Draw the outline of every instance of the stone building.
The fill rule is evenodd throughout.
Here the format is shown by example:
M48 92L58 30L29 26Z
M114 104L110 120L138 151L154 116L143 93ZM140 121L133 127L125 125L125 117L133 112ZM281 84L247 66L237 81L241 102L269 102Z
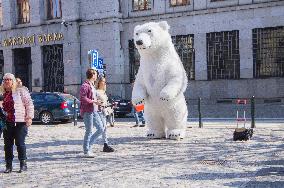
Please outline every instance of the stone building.
M106 73L109 93L129 98L131 93L130 81L134 78L139 66L139 55L132 42L133 30L136 25L151 21L167 20L171 28L172 39L188 73L189 83L186 95L187 99L200 97L210 99L234 98L255 96L259 98L284 97L284 0L278 0L121 0L0 0L0 77L5 72L12 72L23 79L25 85L34 91L67 91L77 96L80 85L85 78L85 71L89 66L88 51L96 49L106 65Z

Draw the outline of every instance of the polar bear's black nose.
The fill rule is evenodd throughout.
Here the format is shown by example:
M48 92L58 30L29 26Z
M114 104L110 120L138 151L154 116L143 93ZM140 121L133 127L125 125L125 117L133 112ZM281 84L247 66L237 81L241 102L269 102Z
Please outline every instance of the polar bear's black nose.
M138 45L142 45L143 44L142 40L137 40L139 41L136 41L137 46Z

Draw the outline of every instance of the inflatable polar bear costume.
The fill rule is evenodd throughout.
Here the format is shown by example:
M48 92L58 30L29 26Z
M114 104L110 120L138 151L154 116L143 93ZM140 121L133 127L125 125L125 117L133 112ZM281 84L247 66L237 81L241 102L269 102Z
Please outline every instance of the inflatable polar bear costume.
M133 104L145 103L145 115L146 123L149 129L147 135L150 138L162 138L177 139L184 138L187 120L188 111L184 95L187 85L187 76L182 63L175 49L169 32L169 26L165 20L161 22L152 22L136 26L134 30L134 42L141 56L140 63L140 67L136 76L132 93L132 100Z

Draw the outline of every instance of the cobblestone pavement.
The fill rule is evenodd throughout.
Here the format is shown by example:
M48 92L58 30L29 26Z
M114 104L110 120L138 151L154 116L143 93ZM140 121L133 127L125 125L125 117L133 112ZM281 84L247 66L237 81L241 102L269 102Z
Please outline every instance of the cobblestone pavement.
M71 123L46 126L37 124L30 127L27 139L28 171L20 174L16 172L19 168L16 149L12 174L2 174L5 167L3 155L3 138L0 139L0 187L144 187L252 187L284 187L284 126L283 122L265 123L258 122L251 141L243 142L232 142L232 135L236 122L206 122L204 128L200 129L197 122L190 122L187 129L187 137L180 141L176 141L163 139L159 140L149 140L144 137L148 127L131 128L134 124L127 119L117 119L115 127L108 127L109 141L116 151L112 153L102 153L102 144L95 144L93 150L96 155L94 158L84 158L82 154L82 140L84 132L83 123L79 122L77 127Z

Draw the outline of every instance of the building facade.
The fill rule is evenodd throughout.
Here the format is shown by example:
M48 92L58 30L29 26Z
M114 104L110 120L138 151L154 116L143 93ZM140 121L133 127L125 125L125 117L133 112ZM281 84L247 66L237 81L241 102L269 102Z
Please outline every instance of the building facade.
M130 81L134 78L139 66L139 55L133 44L133 30L136 25L152 21L167 20L171 28L172 39L188 74L189 84L185 95L188 99L200 97L208 99L235 98L244 98L254 96L260 98L284 97L284 0L278 0L128 0L124 1L120 0L39 0L35 1L29 0L0 0L0 42L0 74L7 72L13 72L24 81L24 84L34 91L65 91L78 96L79 86L85 78L85 71L89 66L88 51L96 49L106 65L106 75L108 83L108 92L114 95L130 98L131 94Z

